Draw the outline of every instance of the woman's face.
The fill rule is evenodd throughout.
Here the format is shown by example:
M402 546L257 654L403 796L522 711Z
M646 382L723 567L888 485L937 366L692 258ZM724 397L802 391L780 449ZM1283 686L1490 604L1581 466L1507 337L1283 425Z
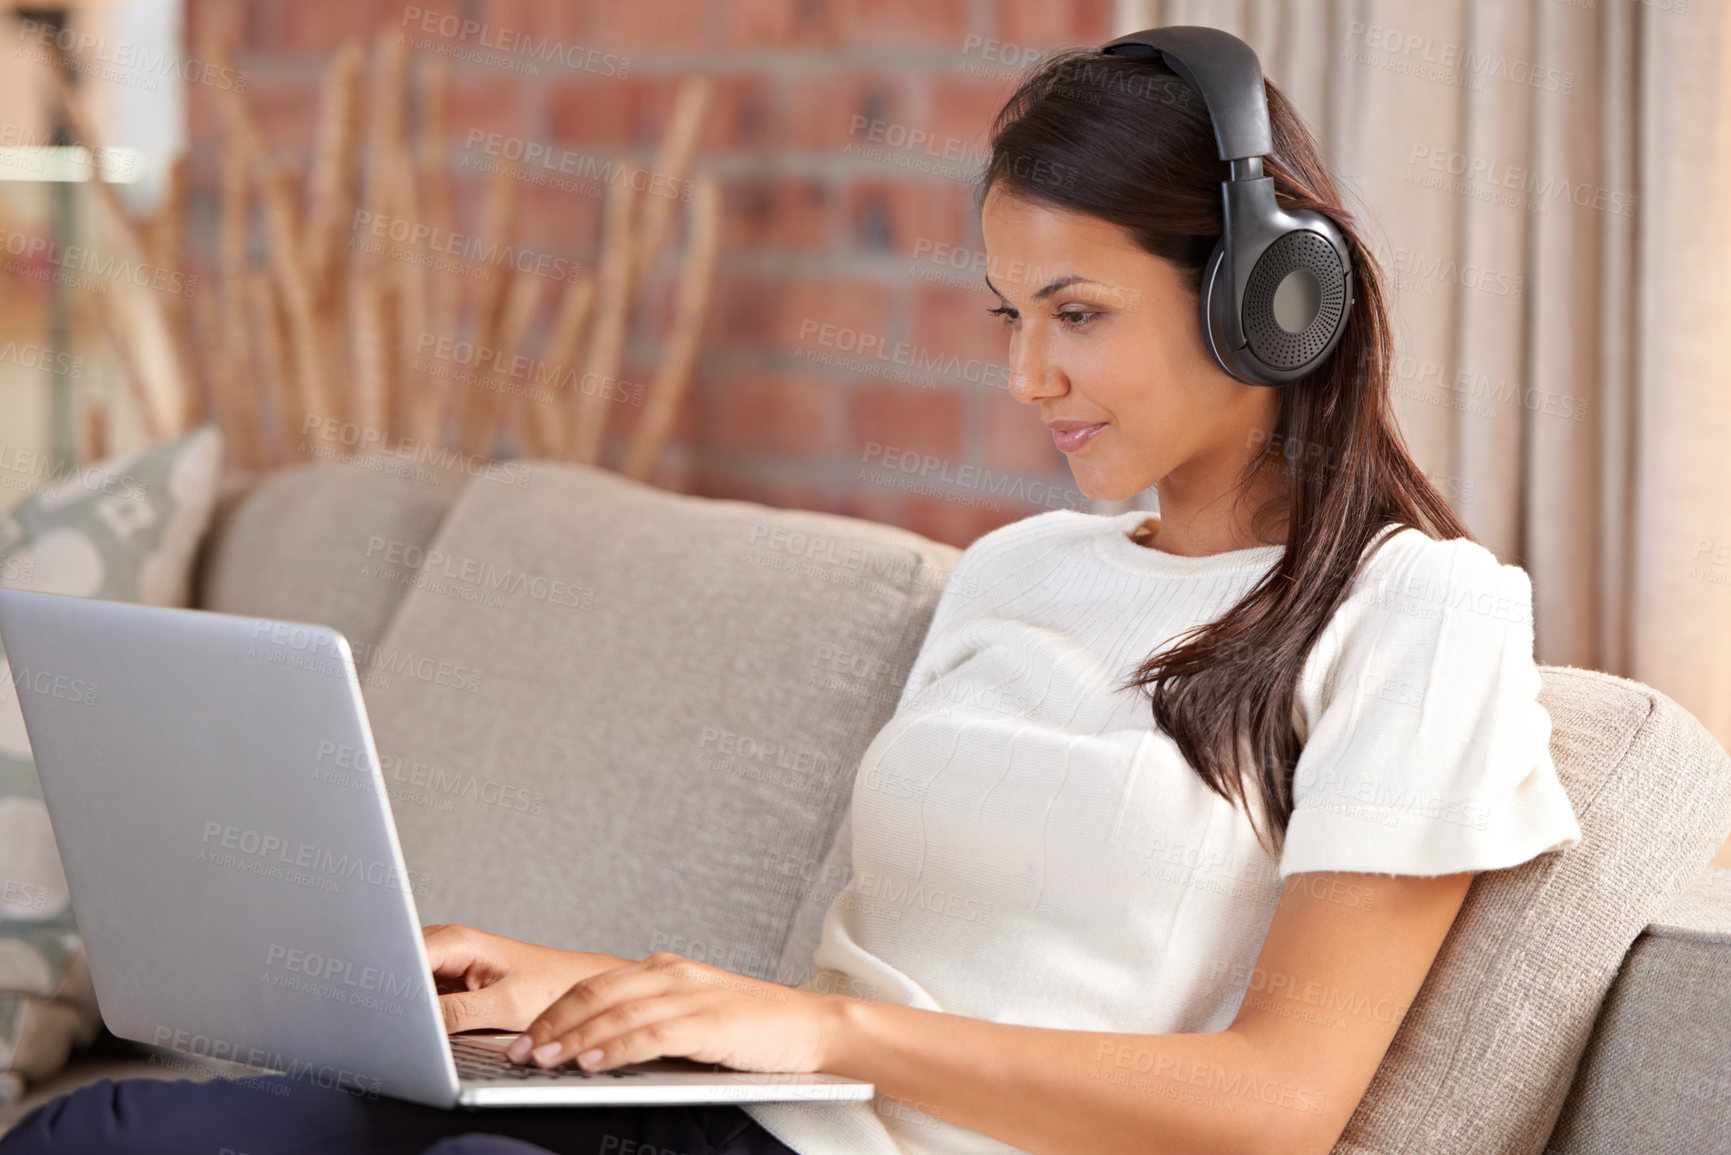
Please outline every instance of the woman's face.
M1222 371L1207 352L1198 324L1198 304L1175 266L1140 249L1125 230L1101 219L1006 194L994 185L981 209L988 282L1000 299L1010 338L1010 393L1018 400L1038 407L1040 421L1049 426L1096 426L1095 430L1054 434L1082 493L1094 499L1121 501L1159 482L1163 511L1170 497L1211 499L1233 483L1246 460L1262 448L1279 412L1279 390L1241 384Z

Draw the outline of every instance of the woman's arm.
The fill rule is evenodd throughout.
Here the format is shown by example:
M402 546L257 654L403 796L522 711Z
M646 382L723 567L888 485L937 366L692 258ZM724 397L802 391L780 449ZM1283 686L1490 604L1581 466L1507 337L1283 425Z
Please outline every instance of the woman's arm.
M844 1004L826 1070L872 1081L878 1090L937 1117L1040 1153L1146 1150L1192 1153L1269 1152L1327 1155L1357 1107L1457 913L1473 876L1468 873L1431 878L1344 874L1300 874L1290 877L1232 1026L1217 1033L1157 1035L1110 1034L1012 1027L885 1004Z
M778 987L663 954L584 979L531 1025L527 1036L543 1066L600 1049L593 1070L674 1054L756 1070L819 1070L872 1081L878 1091L927 1116L972 1129L1040 1155L1129 1151L1327 1155L1361 1099L1460 908L1473 874L1435 877L1313 873L1290 877L1233 1024L1219 1033L1144 1035L1021 1027L872 1001L795 991L771 1001L754 988Z

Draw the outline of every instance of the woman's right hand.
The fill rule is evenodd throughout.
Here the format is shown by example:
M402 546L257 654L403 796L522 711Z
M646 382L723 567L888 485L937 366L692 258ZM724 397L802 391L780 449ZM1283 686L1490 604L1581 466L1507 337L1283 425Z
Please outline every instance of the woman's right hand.
M624 964L627 960L604 954L567 951L521 941L455 924L423 926L423 936L447 1033L476 1029L523 1030L547 1007L578 982L592 974Z

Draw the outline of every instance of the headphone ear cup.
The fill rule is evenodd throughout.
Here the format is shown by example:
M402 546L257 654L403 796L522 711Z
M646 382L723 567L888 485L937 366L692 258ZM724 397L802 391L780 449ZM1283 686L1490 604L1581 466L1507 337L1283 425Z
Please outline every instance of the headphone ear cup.
M1247 339L1246 360L1253 360L1263 373L1291 378L1312 371L1333 351L1343 333L1351 300L1351 272L1344 240L1332 221L1312 211L1291 214L1298 226L1277 236L1257 259L1247 283L1242 304L1243 329Z
M1259 256L1247 284L1243 304L1234 301L1223 235L1217 242L1203 270L1199 302L1199 319L1204 341L1215 363L1226 373L1243 383L1274 387L1286 386L1315 370L1332 353L1344 333L1353 296L1351 271L1344 236L1327 216L1305 210L1291 215L1301 226L1280 234ZM1248 344L1235 350L1229 340L1231 310L1241 308L1240 318Z

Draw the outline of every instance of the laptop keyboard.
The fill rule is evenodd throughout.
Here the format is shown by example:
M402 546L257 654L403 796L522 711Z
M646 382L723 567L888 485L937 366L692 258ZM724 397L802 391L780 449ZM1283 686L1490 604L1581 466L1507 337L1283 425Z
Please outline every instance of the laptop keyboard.
M505 1080L532 1081L548 1079L593 1078L619 1078L642 1077L643 1072L617 1069L596 1073L586 1072L571 1059L557 1067L543 1069L535 1066L520 1066L512 1063L501 1046L458 1037L450 1037L450 1042L457 1071L462 1079L474 1081L496 1081Z

